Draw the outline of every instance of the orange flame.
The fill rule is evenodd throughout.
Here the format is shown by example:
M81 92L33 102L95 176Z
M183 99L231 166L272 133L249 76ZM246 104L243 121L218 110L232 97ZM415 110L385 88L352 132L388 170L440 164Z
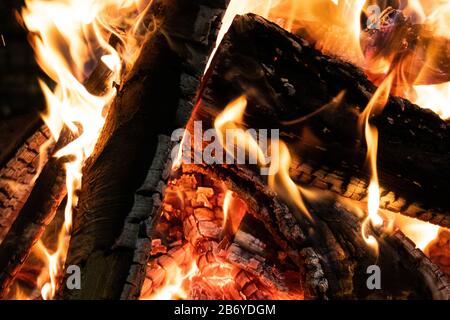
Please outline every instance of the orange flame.
M421 249L423 251L438 235L439 231L441 227L436 225L400 214L393 214L388 218L392 219L394 224L398 228L410 239L415 243L417 248Z
M253 159L257 159L259 165L267 165L264 153L256 140L247 131L234 129L242 129L243 117L247 104L247 100L244 95L228 104L223 112L216 117L214 124L215 129L218 134L220 142L226 151L233 155L234 153L234 146L245 149ZM286 200L292 203L304 214L310 219L312 219L310 214L303 201L302 195L308 195L312 196L312 193L296 184L291 178L289 174L289 170L291 162L290 154L286 145L282 141L272 140L270 144L271 156L271 161L269 169L268 184L279 195L287 198ZM232 137L232 144L227 140Z
M230 209L230 205L232 200L233 194L233 192L229 190L227 190L225 194L223 208L223 223L222 228L224 229L226 224L228 220L229 211Z
M312 195L312 192L309 192L295 183L289 175L289 171L291 163L291 158L289 150L285 143L281 141L277 142L272 141L272 144L277 143L279 144L278 151L279 149L279 154L273 159L272 166L279 168L276 173L268 177L268 183L271 189L275 191L279 195L285 198L286 201L291 202L309 219L312 221L311 215L306 207L303 199L303 195L308 194Z
M62 268L67 248L66 236L70 233L72 222L72 208L79 202L75 192L81 187L82 169L84 162L92 153L105 120L105 109L115 95L115 90L111 83L120 81L122 61L126 68L133 63L139 51L140 29L147 1L123 0L89 0L85 1L65 0L46 1L42 0L26 0L22 13L23 22L32 35L31 40L38 64L55 83L56 87L52 91L43 81L39 82L47 103L47 110L42 116L54 139L58 139L64 125L79 137L57 152L54 157L70 156L71 161L66 164L67 205L65 209L64 233L59 237L58 249L51 255L40 241L35 248L42 252L41 256L48 262L49 271L42 270L47 280L40 280L44 299L50 299L55 295L57 274ZM113 73L105 87L107 89L103 96L94 96L81 84L89 72L87 66L98 59L95 53L101 50L104 54L99 58ZM112 33L121 41L118 51L109 44L109 38Z
M367 235L370 222L375 227L380 227L383 223L383 218L379 215L380 199L380 193L378 176L377 163L378 141L378 129L369 122L371 116L380 113L383 109L389 97L390 88L391 88L393 77L392 75L385 79L381 85L374 94L368 104L361 116L363 123L365 136L367 147L367 159L371 172L371 178L368 190L368 215L362 225L362 235L367 244L373 248L378 253L378 244L375 238L371 235Z
M175 265L166 273L166 277L165 282L161 288L153 293L148 297L140 297L141 300L174 300L187 299L189 294L185 289L186 285L186 281L188 281L198 272L198 268L194 260L190 267L186 269L180 267Z

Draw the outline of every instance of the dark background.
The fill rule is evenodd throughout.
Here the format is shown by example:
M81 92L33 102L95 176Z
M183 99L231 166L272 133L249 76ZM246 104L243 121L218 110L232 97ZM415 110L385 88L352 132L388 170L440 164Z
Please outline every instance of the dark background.
M5 46L0 37L0 165L1 167L4 163L15 150L30 134L35 128L41 124L38 112L44 110L45 103L39 86L37 80L41 73L35 61L32 49L27 40L27 33L19 23L15 13L23 6L23 0L0 0L0 32L5 42Z
M19 24L15 14L23 4L23 0L2 0L0 3L0 32L3 36L6 46L3 43L0 38L0 117L1 119L42 109L43 105L43 99L37 81L39 73L39 69L35 62L32 50L27 40L26 30Z

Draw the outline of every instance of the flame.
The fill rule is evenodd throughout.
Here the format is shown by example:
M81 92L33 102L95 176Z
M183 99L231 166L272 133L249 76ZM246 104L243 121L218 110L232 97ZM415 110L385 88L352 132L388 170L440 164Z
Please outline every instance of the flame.
M247 100L245 96L241 96L227 105L225 109L217 116L214 123L214 127L218 135L220 143L231 157L234 157L235 152L234 151L235 146L244 150L248 153L251 158L256 159L257 163L261 165L266 165L265 157L264 153L253 136L248 132L243 130L243 117L247 104Z
M227 190L225 194L223 208L223 223L222 228L224 229L226 224L228 220L229 211L231 203L233 196L233 192L229 190Z
M363 54L360 45L360 16L366 0L311 0L307 1L291 0L231 0L223 19L222 24L217 41L218 46L231 25L235 16L250 13L257 14L270 20L280 25L289 31L294 31L299 27L305 27L313 35L314 39L318 41L317 46L326 53L332 53L337 55L338 52L345 56L348 60L362 63L363 59ZM214 53L213 53L207 66L209 66Z
M214 127L217 133L221 144L228 153L234 156L234 147L242 148L249 153L251 158L256 159L258 164L261 166L267 165L264 152L255 139L247 131L235 129L243 129L243 118L247 103L246 96L242 96L227 105L224 110L215 118ZM311 216L304 203L302 195L308 195L312 197L313 193L297 185L290 177L289 172L291 161L290 153L287 146L283 142L272 139L270 143L271 155L272 156L269 171L268 181L269 187L279 195L287 198L286 200L292 203L305 215L311 220ZM229 142L230 136L233 143Z
M191 266L186 269L180 267L175 264L166 275L165 282L161 288L152 294L148 297L140 297L141 300L174 300L187 299L189 294L186 290L186 281L191 280L194 275L198 272L198 268L194 260L191 264Z
M378 129L369 122L371 116L375 114L379 114L383 109L388 99L393 79L393 75L387 77L376 91L372 97L363 113L361 115L361 120L363 123L364 131L367 147L367 160L371 173L371 177L368 189L368 215L362 224L362 235L367 244L377 252L378 252L378 244L376 240L372 235L368 235L368 229L370 224L375 227L379 227L383 225L383 218L379 215L380 199L380 192L377 165L378 139Z
M289 171L291 163L291 158L289 150L285 143L281 141L277 142L272 140L272 144L277 143L279 144L278 151L279 149L279 153L272 161L272 166L279 168L274 175L269 175L268 180L269 187L279 195L285 198L286 201L291 202L309 219L312 221L311 215L305 205L302 194L303 195L313 194L305 189L296 184L289 175Z
M400 214L394 214L394 216L390 217L393 221L396 227L401 230L404 234L416 244L416 247L424 251L427 246L438 236L439 231L441 227L436 225Z
M51 300L55 296L57 288L58 282L57 278L61 273L63 262L66 256L69 239L65 229L63 227L58 234L57 249L53 252L47 248L40 239L33 248L33 253L45 263L46 265L38 277L37 282L38 285L41 289L41 295L44 300Z
M30 32L37 61L46 74L57 84L53 90L45 82L39 81L48 107L42 116L56 141L62 130L65 126L77 136L75 140L57 152L54 157L70 156L70 162L66 163L66 182L68 193L64 228L60 234L57 249L52 253L39 241L35 248L47 263L39 284L44 299L50 299L55 295L58 275L64 262L72 220L72 209L79 202L75 192L80 189L82 176L81 170L85 161L92 153L104 123L107 107L115 95L114 82L119 83L122 74L131 67L139 53L140 44L148 29L143 23L149 0L56 0L52 1L36 0L26 0L22 13L23 22ZM404 67L409 60L394 66L391 57L381 57L377 60L369 61L365 58L360 45L360 16L365 7L365 0L312 0L308 1L288 0L231 0L217 41L218 45L231 24L235 15L250 12L259 14L293 31L301 27L306 29L317 47L325 53L336 55L353 62L371 72L382 74L381 84L363 115L369 163L372 175L369 187L368 216L363 225L363 236L372 246L376 246L376 239L367 235L369 223L377 227L384 222L379 213L379 188L376 161L378 131L368 122L371 114L384 106L395 76L414 88L415 97L405 90L404 94L420 105L434 110L443 118L450 117L449 100L450 83L423 86L419 80L427 77L425 67L418 74L417 79L406 79ZM289 176L290 154L286 145L281 142L277 145L279 153L274 151L269 179L269 185L280 194L287 194L300 211L310 218L302 197L309 194L307 190L295 184ZM433 1L434 5L424 0L409 1L405 14L415 15L417 21L431 26L436 35L449 38L448 17L450 1ZM217 118L214 125L223 146L227 149L223 133L227 129L240 129L246 105L246 97L240 97L229 105ZM92 70L91 65L100 59L113 73L105 86L108 90L101 96L93 95L81 84ZM264 154L252 136L236 130L233 140L258 160L258 165L264 165ZM187 272L177 271L164 292L157 293L161 297L173 297L175 292L180 292L180 284L196 272L193 265ZM435 48L430 47L425 65L437 59ZM119 45L113 47L108 40L112 34L118 39ZM224 221L229 218L228 206L224 210Z
M64 229L59 237L58 248L51 255L42 242L38 242L36 249L47 263L48 270L43 270L39 285L42 289L43 299L51 299L56 291L56 277L62 268L68 245L67 237L70 232L72 224L72 208L79 202L75 192L81 188L82 168L85 160L92 154L105 120L107 107L115 95L116 90L112 84L120 81L123 65L126 71L132 64L139 53L139 45L145 33L142 24L148 1L124 0L87 0L83 1L69 0L46 1L42 0L26 0L21 14L24 24L31 34L31 43L34 49L37 62L42 69L56 84L53 90L43 81L38 81L46 99L47 109L41 116L52 133L53 139L57 141L64 126L68 128L77 138L54 154L57 158L69 156L70 161L65 164L67 193L67 205L65 209L65 218ZM101 96L92 95L82 83L93 69L92 67L99 59L112 71L112 75L105 84L106 92ZM120 41L116 49L108 42L112 34Z
M418 85L414 86L415 92L416 90L417 97L413 102L420 106L420 107L430 109L439 115L442 119L450 119L450 82L434 85Z
M448 102L450 86L448 71L441 61L448 58L448 43L450 39L449 25L450 9L450 0L439 1L412 0L407 2L407 6L400 11L405 17L405 24L413 27L384 26L380 34L372 37L381 43L365 48L365 59L363 64L359 64L376 84L380 84L389 73L395 72L395 80L391 90L393 94L406 98L424 108L431 109L444 119L450 118L450 106ZM415 29L415 25L421 25ZM412 40L408 38L416 37Z

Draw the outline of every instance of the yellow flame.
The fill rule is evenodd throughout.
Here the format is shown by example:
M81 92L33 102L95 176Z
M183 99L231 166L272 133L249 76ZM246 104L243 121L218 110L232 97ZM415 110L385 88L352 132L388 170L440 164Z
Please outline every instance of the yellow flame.
M394 225L399 229L410 239L415 243L417 248L421 249L423 251L438 235L439 231L441 227L430 223L413 218L397 213L391 213L389 218L393 221ZM387 214L386 212L383 213Z
M413 102L420 106L420 107L430 109L439 115L442 119L450 119L450 82L434 85L418 85L414 86L417 96L417 98L413 99Z
M286 201L291 202L309 219L312 221L311 215L305 205L302 195L312 194L312 193L301 187L294 182L290 176L289 171L291 163L291 158L289 150L285 143L281 141L272 141L272 144L278 143L279 154L273 154L276 156L272 158L272 166L278 168L274 174L268 176L268 183L271 189L275 191L279 195L283 197Z
M223 206L223 222L222 229L224 229L228 219L230 206L233 196L233 192L229 190L227 190L225 194Z
M246 96L242 96L227 105L225 109L216 118L214 124L215 129L218 134L219 140L224 149L232 155L234 155L234 146L242 148L254 158L261 167L267 165L264 152L255 139L247 131L234 129L243 129L243 117L247 104ZM302 195L308 195L312 196L312 193L296 184L289 175L289 170L291 162L290 152L286 144L280 141L272 139L270 143L271 157L271 161L269 169L268 181L269 187L286 200L293 203L298 209L311 220L311 216L303 201ZM227 141L232 136L232 144Z
M64 125L78 137L56 153L55 157L71 156L65 167L66 173L67 201L64 228L59 238L58 249L51 255L42 242L36 244L36 249L41 252L41 257L47 261L48 271L43 270L40 284L44 300L54 297L57 285L55 279L64 262L67 246L66 236L70 233L72 222L72 209L77 203L76 191L81 188L82 169L85 159L92 154L105 120L105 109L115 95L115 90L111 83L120 81L122 61L127 69L134 61L139 51L139 43L143 36L140 28L148 1L124 0L57 0L53 1L37 0L26 0L22 13L23 22L31 34L31 42L35 51L36 59L41 68L57 84L52 90L44 81L39 82L47 103L47 110L42 116L54 139L57 141ZM82 84L93 67L87 68L100 59L114 73L105 84L106 92L101 96L92 95ZM122 43L115 49L109 43L109 39L112 34ZM101 57L96 56L95 52L103 52Z
M140 297L141 300L174 300L187 299L189 294L185 289L186 281L191 279L198 271L198 268L194 260L189 268L185 269L180 267L175 264L166 274L165 282L161 288L153 293L148 297Z
M265 164L265 156L263 151L258 144L258 143L251 134L243 130L243 117L247 104L247 100L245 96L241 96L227 105L225 109L217 116L214 123L214 127L218 135L219 140L224 149L231 155L234 156L234 147L236 146L241 148L244 150L256 160L258 164L263 165Z
M370 224L375 227L379 227L384 224L383 218L379 215L380 199L380 192L377 165L378 139L378 129L369 122L371 116L375 114L379 114L383 109L388 99L394 75L390 74L375 92L361 116L364 128L364 132L367 148L367 160L371 173L371 177L368 189L368 215L362 225L362 235L367 244L373 248L378 253L378 244L376 240L372 235L368 235Z

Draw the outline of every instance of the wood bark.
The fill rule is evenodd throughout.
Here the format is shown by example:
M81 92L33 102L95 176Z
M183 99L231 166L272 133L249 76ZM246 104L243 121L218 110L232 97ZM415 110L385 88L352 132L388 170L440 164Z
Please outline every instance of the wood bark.
M203 129L211 127L215 117L227 104L243 94L247 96L248 104L244 121L247 127L257 129L279 128L281 138L289 144L292 156L291 175L295 181L302 185L330 191L354 200L366 201L370 172L366 165L367 148L360 123L361 113L366 107L376 88L356 66L322 54L313 48L304 40L257 16L247 15L236 19L215 56L202 92L196 119L204 120ZM450 205L446 196L450 181L450 136L449 123L441 119L433 112L412 104L407 100L391 96L381 114L373 117L370 121L379 129L378 167L381 190L381 207L450 228ZM336 105L330 102L342 92L346 92L342 102ZM286 123L303 117L303 121L296 123Z
M17 149L15 154L0 171L0 243L2 242L29 195L34 185L34 181L42 168L42 165L46 163L48 159L48 150L41 150L41 146L48 144L48 149L52 149L55 143L50 141L50 133L47 126L43 125L28 137L23 145Z
M166 138L158 140L158 136L170 135L177 125L183 126L192 109L192 101L216 37L227 1L215 0L191 1L183 0L171 1L154 1L152 9L158 22L158 28L147 36L135 65L125 77L107 119L94 153L88 161L83 171L83 180L78 209L74 219L74 225L66 265L79 265L83 276L81 290L68 290L63 287L60 296L65 299L114 299L135 297L135 270L142 267L136 256L148 240L140 231L151 212L153 185L146 185L146 176L161 175L163 167L155 167L160 161L158 150L167 150L170 145Z

